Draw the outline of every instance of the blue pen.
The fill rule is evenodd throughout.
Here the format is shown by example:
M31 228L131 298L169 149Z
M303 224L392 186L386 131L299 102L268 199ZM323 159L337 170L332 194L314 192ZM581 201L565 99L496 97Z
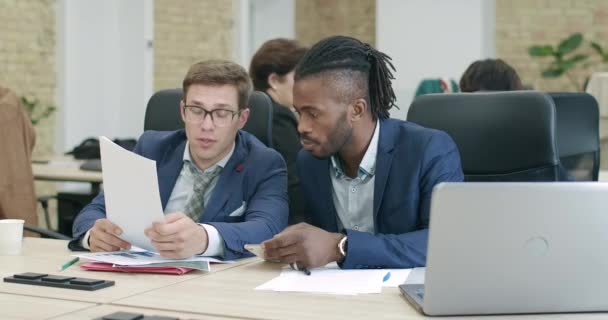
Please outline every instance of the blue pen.
M384 276L383 281L384 282L385 282L389 280L391 276L391 273L389 272Z

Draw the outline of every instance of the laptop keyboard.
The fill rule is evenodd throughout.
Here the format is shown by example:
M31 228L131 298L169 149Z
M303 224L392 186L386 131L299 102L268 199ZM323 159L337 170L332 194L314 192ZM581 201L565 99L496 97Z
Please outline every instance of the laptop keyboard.
M424 298L424 288L420 288L415 290L415 294L422 299Z

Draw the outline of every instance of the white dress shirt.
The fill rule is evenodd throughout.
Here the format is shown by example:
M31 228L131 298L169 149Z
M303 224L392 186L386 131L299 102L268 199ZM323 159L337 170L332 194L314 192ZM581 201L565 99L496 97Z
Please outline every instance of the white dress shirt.
M190 197L195 196L193 192L194 177L187 166L183 165L170 197L164 210L164 214L181 211L183 210ZM215 227L207 224L200 224L205 230L208 236L208 248L201 254L205 256L223 256L224 252L224 243L223 239ZM224 168L235 150L235 144L233 143L231 151L223 158L215 164L202 172L212 171L217 167ZM210 183L203 196L206 206L216 185L220 175L215 177ZM198 166L192 160L189 148L189 142L186 142L183 158L184 162L192 162L198 169ZM90 229L83 238L82 245L84 248L89 249L89 245Z
M376 159L378 144L380 123L377 120L374 133L362 160L359 167L357 177L351 178L345 175L339 157L335 155L331 157L330 175L332 184L332 196L337 215L338 229L342 228L371 233L375 232L373 217L374 188Z

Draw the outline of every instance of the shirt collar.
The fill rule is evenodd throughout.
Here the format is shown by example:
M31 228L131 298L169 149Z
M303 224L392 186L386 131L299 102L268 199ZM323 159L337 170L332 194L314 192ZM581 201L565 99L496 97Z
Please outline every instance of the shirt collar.
M378 145L379 133L380 122L377 120L373 136L361 162L358 171L358 176L362 178L369 176L373 176L375 172L376 158ZM331 163L333 167L335 172L336 178L340 178L344 176L344 174L341 163L337 155L333 155L331 158Z
M214 166L219 166L220 168L224 168L232 155L234 152L236 143L233 143L232 147L229 153L223 158L215 164L203 171L207 171L216 167ZM200 169L197 164L193 161L192 160L189 148L189 141L186 141L186 144L183 157L183 161L185 162L189 162L193 163L200 171Z

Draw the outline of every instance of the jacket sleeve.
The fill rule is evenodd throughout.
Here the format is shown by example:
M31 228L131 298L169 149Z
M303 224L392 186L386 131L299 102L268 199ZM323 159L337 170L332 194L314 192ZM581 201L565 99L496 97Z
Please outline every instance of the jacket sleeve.
M288 214L287 185L287 176L285 163L278 153L272 152L272 158L260 163L269 163L263 168L256 168L257 178L249 187L256 191L249 199L245 214L245 222L208 222L207 224L214 226L222 237L225 245L224 259L229 260L250 256L249 252L244 249L244 244L257 244L271 238L285 228L287 224Z
M348 241L347 256L340 267L347 269L383 268L411 268L425 265L427 247L430 204L433 187L440 182L460 182L464 179L458 150L454 142L445 132L435 132L427 141L422 161L418 189L420 193L418 208L418 221L420 221L420 229L402 234L374 234L350 230L346 230Z

